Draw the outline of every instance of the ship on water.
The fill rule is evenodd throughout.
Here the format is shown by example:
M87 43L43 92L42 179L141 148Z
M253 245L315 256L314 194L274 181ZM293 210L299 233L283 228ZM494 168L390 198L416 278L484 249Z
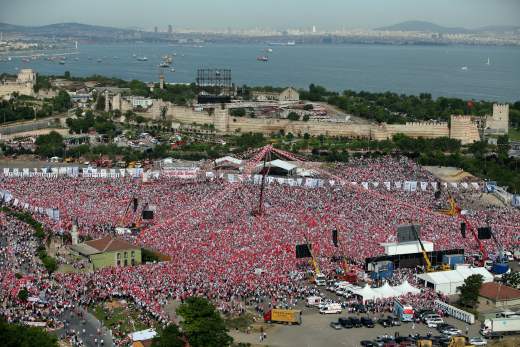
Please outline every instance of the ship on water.
M267 56L258 56L257 59L257 61L266 62L270 61L269 60L269 57Z
M141 57L138 57L137 60L140 61L148 61L148 58L145 56Z

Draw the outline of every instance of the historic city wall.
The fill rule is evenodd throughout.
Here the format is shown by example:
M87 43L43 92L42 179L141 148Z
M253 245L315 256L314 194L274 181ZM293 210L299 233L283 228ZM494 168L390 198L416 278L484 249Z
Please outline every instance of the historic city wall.
M201 109L179 106L175 106L170 103L155 103L148 113L148 118L159 119L161 107L167 107L166 120L187 124L213 124L217 132L229 134L241 132L251 132L269 135L282 131L296 135L303 135L307 133L312 136L324 135L329 136L341 136L353 138L371 138L377 140L391 139L395 134L401 133L414 138L430 138L449 137L460 140L464 144L471 143L480 139L477 127L468 116L451 116L451 130L447 122L409 122L405 124L361 124L306 121L290 121L286 119L272 119L237 117L229 116L229 109L222 109L219 104L210 109Z

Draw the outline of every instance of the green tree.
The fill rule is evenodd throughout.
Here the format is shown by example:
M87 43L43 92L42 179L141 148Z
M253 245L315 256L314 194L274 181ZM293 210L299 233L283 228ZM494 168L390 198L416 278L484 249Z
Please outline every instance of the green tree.
M6 322L0 317L0 333L1 345L4 347L30 347L34 346L43 347L58 347L57 337L48 333L41 328L31 327L15 324L10 324Z
M246 111L245 108L232 108L234 109L230 109L230 115L234 117L244 117L246 115Z
M306 122L309 121L310 117L309 114L306 114L304 115L302 120Z
M300 120L300 115L298 113L294 112L291 112L289 113L287 118L292 121L296 121Z
M232 337L227 334L227 329L224 321L213 305L207 299L199 297L190 297L177 309L176 313L184 318L181 324L183 331L186 335L191 346L196 347L221 347L230 346L233 341Z
M512 272L508 274L505 274L503 277L503 283L514 288L520 288L520 272Z
M37 137L36 142L37 147L36 152L40 155L47 157L57 156L61 156L63 152L64 147L63 138L59 133L53 131L46 135L41 135Z
M96 101L95 109L99 111L103 111L105 108L106 99L104 95L102 94L98 94Z
M460 288L460 295L459 302L462 306L474 308L477 302L479 292L483 282L483 278L482 275L472 275L465 279L464 284Z
M162 331L152 340L152 347L184 347L185 343L182 339L182 336L177 326L173 324L170 324Z
M18 293L18 299L24 302L26 302L28 300L29 294L26 288L22 288Z
M69 94L63 90L59 92L57 96L53 98L52 104L54 109L55 110L59 112L64 112L71 108L72 104L72 102Z
M497 151L501 159L507 159L510 146L509 145L509 139L508 135L503 135L498 137L497 142Z

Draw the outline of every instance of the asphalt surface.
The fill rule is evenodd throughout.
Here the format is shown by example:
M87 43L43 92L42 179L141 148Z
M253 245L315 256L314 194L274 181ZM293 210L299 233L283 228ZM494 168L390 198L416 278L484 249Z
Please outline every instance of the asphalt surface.
M378 336L389 335L394 335L397 331L400 336L405 336L419 334L424 336L430 333L435 336L441 334L434 328L429 328L424 324L402 323L401 326L385 328L376 323L375 328L358 328L335 330L331 328L329 324L341 317L360 317L367 316L364 314L359 315L353 314L342 314L320 315L317 309L305 309L302 315L302 324L299 326L289 326L277 324L273 324L268 327L266 331L267 337L264 341L260 342L260 333L255 333L247 334L232 330L231 335L235 338L235 342L242 342L249 343L260 346L281 347L295 347L300 346L309 347L334 346L359 347L362 340L375 340ZM455 326L465 334L467 326L469 330L468 336L479 336L479 332L480 326L478 322L472 325L447 317L444 321ZM379 316L375 317L371 316L375 321Z
M76 332L76 336L80 338L84 346L90 347L107 346L113 346L113 341L111 331L105 327L104 328L99 320L82 308L79 309L67 310L60 318L66 321L66 327L57 332L58 336L62 336L66 333L64 332L73 330ZM104 344L100 344L101 340L103 340Z

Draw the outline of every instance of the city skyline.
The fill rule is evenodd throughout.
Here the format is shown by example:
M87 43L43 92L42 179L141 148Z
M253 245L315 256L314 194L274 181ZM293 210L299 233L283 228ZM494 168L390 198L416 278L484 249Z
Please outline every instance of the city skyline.
M124 28L135 27L152 30L157 26L160 31L167 31L168 25L178 28L211 29L268 28L276 29L297 28L311 28L316 25L317 30L351 29L356 28L371 29L410 20L428 21L444 26L474 28L492 25L520 25L520 2L513 0L504 0L492 2L484 0L459 0L454 3L448 0L426 1L398 0L372 0L363 2L351 0L325 0L318 5L308 0L295 1L291 0L280 3L274 0L265 0L260 3L222 0L217 3L207 0L191 1L181 0L174 3L164 0L149 0L146 10L149 15L143 16L143 4L135 1L114 0L109 2L97 0L87 2L74 0L51 0L39 3L27 0L1 0L3 10L0 14L0 22L21 25L30 25L34 26L66 22L75 22Z

